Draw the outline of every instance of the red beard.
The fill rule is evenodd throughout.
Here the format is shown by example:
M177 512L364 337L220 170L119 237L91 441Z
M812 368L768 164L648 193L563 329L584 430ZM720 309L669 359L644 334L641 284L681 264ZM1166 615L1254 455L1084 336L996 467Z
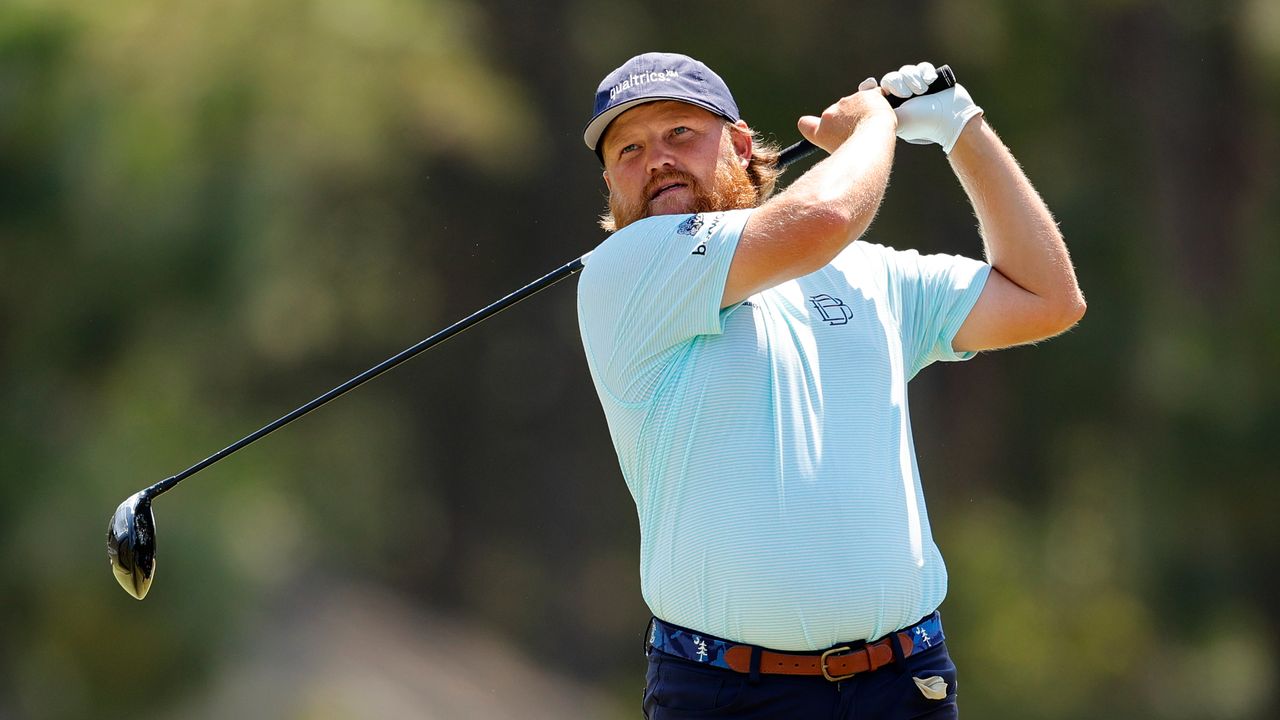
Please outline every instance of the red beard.
M636 221L655 214L651 198L658 189L673 182L685 184L691 197L679 210L660 214L676 214L708 212L754 207L758 199L757 191L743 167L736 162L736 157L722 157L717 164L713 188L707 189L691 174L680 171L672 171L655 176L647 183L639 199L632 201L624 201L615 194L609 196L609 212L614 224L614 229L620 229Z

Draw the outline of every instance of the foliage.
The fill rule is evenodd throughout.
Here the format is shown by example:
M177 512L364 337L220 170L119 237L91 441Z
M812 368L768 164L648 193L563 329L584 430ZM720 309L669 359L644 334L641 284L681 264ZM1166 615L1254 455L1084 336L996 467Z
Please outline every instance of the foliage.
M818 109L865 78L922 56L951 62L1042 191L1066 232L1091 309L1079 329L1057 341L928 371L912 386L917 438L934 529L952 574L945 614L967 714L983 717L1265 718L1280 715L1276 507L1280 496L1270 432L1280 425L1280 359L1277 152L1280 137L1280 14L1269 0L1220 3L1091 2L839 3L654 6L641 3L274 0L221 2L13 0L0 6L0 488L6 653L0 654L0 716L67 718L176 707L202 694L272 606L322 576L357 578L496 629L534 655L566 632L585 639L557 667L616 693L629 713L641 680L638 638L647 616L638 594L635 522L577 342L572 290L561 286L214 467L157 502L161 560L153 594L140 605L114 587L103 554L103 525L118 501L594 245L602 187L578 134L598 77L635 52L667 48L700 56L729 81L748 120L789 143L795 116ZM980 253L961 191L936 151L904 146L875 234L878 241L936 251Z

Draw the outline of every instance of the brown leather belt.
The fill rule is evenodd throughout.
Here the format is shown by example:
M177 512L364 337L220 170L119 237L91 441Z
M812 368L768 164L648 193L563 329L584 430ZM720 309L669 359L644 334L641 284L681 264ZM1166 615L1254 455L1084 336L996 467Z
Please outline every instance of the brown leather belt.
M904 658L911 655L913 648L913 642L907 633L899 632L872 643L863 645L855 649L851 646L843 646L829 649L820 654L795 654L761 650L760 672L767 674L821 676L830 681L839 681L857 674L876 670L893 662L895 658L891 642L898 641ZM741 673L750 673L752 645L734 645L725 652L725 661L730 668Z
M719 667L742 673L751 673L753 654L759 658L756 672L765 674L803 676L820 676L830 681L837 681L881 668L899 658L906 658L941 642L942 636L940 621L936 612L915 625L870 643L856 643L835 647L819 653L782 652L707 636L654 618L646 641L646 652L651 648L692 661ZM894 642L899 652L895 653Z

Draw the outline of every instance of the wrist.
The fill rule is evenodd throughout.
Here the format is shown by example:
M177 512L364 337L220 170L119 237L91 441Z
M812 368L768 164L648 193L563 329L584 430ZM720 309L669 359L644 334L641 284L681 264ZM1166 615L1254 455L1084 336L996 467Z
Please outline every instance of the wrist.
M950 156L972 152L985 140L994 135L989 126L985 121L984 113L979 112L967 120L946 154Z
M949 137L945 135L938 140L947 156L951 153L960 137L972 128L982 127L980 119L984 114L983 109L974 103L960 85L956 85L954 89L957 95L963 97L963 102L954 107L952 111L953 115L951 120Z
M886 131L892 134L896 133L898 125L898 118L894 111L886 104L887 111L870 113L861 118L855 128L855 132L866 128L872 131Z

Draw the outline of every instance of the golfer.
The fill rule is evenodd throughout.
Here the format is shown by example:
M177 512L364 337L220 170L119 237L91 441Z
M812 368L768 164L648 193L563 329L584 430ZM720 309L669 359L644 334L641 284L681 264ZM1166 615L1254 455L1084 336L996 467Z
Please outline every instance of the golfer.
M909 98L924 93L937 71L925 62L866 81L818 115L799 118L799 132L829 155L773 197L777 155L745 123L725 82L707 66L681 54L649 53L630 59L601 82L583 139L602 161L609 205L601 223L612 233L589 257L579 285L579 321L586 357L641 524L641 591L654 616L646 632L648 667L643 706L647 718L957 718L956 677L937 610L947 591L947 572L932 537L912 439L906 383L927 365L1054 336L1075 324L1086 310L1064 242L1048 209L962 86L907 101L895 112L885 93ZM941 146L977 214L987 262L860 241L881 206L898 139ZM928 198L903 198L925 211ZM964 407L947 411L963 422Z

